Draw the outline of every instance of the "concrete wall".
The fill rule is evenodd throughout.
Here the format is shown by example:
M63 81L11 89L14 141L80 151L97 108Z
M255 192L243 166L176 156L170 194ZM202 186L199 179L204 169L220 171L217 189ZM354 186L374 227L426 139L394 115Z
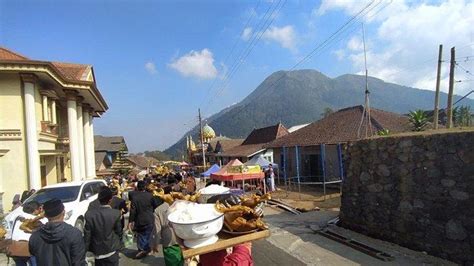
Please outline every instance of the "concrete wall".
M3 192L2 209L6 211L10 210L13 197L16 193L21 193L28 188L28 184L26 162L26 149L25 145L26 137L26 133L24 129L24 114L22 93L20 75L11 73L1 73L0 76L0 150L4 150L2 157L0 154L0 192ZM16 130L20 134L13 136L8 136L1 133L3 130Z
M356 142L348 146L346 163L347 176L343 184L342 204L340 217L342 226L379 238L391 241L413 249L425 251L430 254L468 265L474 264L474 130L455 133L433 134L398 137L386 137Z

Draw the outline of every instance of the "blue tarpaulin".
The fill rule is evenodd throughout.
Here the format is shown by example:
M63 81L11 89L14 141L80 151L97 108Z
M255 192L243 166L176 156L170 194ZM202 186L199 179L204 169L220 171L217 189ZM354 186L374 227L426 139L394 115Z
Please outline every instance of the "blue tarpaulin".
M213 165L206 171L201 174L201 176L208 177L213 173L214 173L220 170L220 167L216 164Z

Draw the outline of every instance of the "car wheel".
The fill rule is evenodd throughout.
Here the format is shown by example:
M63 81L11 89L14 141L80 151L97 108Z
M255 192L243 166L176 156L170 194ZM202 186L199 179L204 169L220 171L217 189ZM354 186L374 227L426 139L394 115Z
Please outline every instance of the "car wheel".
M84 221L80 218L78 218L75 223L75 228L79 229L82 234L84 231Z

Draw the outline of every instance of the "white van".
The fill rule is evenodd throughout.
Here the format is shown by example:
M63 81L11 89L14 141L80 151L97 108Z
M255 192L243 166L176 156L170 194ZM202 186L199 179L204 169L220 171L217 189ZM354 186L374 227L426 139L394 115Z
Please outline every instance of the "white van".
M65 222L77 228L82 232L84 228L84 217L90 203L97 198L100 187L106 186L106 182L103 180L87 180L83 181L77 181L62 183L46 186L37 191L24 202L36 201L40 204L43 204L47 201L53 198L61 199L65 207ZM7 230L7 239L12 237L11 233L16 219L21 216L29 216L23 212L22 206L20 206L6 216L4 222L5 229ZM41 222L46 223L48 219L44 218Z

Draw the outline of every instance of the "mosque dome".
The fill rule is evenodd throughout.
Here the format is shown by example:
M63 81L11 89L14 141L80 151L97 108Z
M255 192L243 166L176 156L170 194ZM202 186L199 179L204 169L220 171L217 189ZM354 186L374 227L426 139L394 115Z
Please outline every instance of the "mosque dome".
M203 127L203 138L206 139L211 139L216 137L215 131L207 124Z

